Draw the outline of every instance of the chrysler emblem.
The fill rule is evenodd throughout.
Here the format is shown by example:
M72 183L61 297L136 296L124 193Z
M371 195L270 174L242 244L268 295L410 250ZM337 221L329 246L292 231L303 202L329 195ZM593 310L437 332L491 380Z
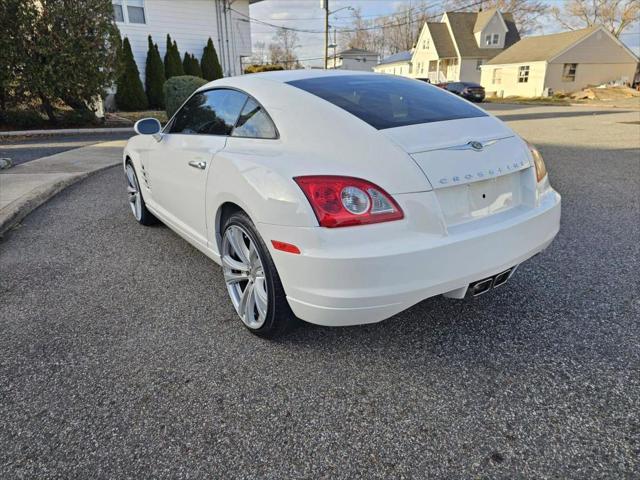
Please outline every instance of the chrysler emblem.
M483 144L477 141L470 141L468 145L472 148L477 151L479 151L483 150Z

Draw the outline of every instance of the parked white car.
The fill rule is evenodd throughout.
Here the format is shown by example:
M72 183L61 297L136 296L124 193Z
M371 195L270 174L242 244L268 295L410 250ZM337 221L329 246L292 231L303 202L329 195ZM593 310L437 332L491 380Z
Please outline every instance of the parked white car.
M442 294L454 298L481 294L507 281L519 264L546 248L560 229L560 195L551 188L541 154L500 121L481 109L433 85L401 77L362 72L299 70L226 78L209 83L193 94L162 130L156 119L144 119L135 124L138 135L129 140L123 154L131 208L138 222L147 225L159 219L222 266L230 298L246 328L266 338L283 332L296 317L320 325L339 326L379 322L431 296Z

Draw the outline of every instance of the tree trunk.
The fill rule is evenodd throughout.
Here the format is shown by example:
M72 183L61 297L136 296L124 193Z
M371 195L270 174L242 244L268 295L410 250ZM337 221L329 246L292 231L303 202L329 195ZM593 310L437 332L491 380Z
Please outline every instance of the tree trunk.
M42 107L48 118L51 124L56 125L57 121L55 117L55 112L50 100L45 96L43 94L39 94L40 98L42 102Z

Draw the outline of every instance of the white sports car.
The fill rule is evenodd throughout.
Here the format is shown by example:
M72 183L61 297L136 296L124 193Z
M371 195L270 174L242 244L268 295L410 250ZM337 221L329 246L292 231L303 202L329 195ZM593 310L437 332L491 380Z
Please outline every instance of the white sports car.
M476 106L432 85L407 78L362 72L301 70L248 75L217 80L195 91L162 130L157 119L139 120L123 154L132 214L144 226L159 219L221 266L229 295L242 322L251 332L268 338L283 332L297 318L317 324L339 326L379 322L431 296L442 294L452 298L479 295L506 282L519 264L548 247L560 228L560 195L551 188L541 154L500 121Z

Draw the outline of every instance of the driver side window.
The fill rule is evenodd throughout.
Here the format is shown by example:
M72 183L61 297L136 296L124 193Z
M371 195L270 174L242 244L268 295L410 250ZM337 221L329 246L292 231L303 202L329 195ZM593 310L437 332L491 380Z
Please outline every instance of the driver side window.
M198 93L189 99L176 115L168 133L177 134L230 135L247 97L246 95L235 90L225 89L217 89Z

